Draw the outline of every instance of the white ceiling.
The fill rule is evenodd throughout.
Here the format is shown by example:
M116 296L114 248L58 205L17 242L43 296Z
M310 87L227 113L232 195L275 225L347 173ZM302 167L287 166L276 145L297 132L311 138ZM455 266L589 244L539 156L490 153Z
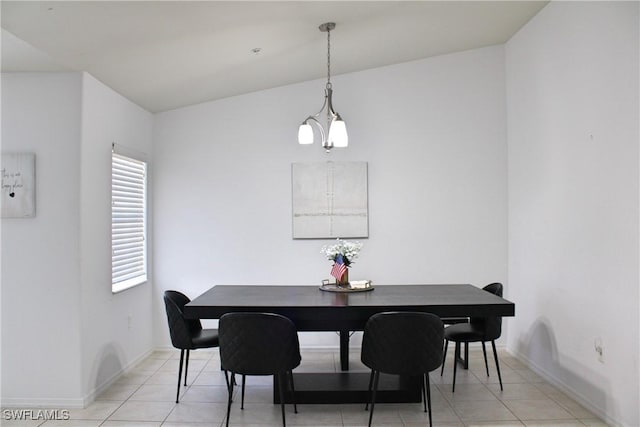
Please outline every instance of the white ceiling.
M506 41L547 3L542 1L260 1L1 1L2 45L2 71L46 71L77 70L86 71L110 87L151 112L159 112L206 101L309 80L326 77L326 34L317 29L322 22L334 21L338 25L331 33L331 67L334 75L502 43ZM258 54L251 52L255 48L262 49Z

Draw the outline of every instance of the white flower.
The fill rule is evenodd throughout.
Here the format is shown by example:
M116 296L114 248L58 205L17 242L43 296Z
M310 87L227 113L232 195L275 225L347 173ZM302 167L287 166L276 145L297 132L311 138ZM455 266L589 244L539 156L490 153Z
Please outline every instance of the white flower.
M344 263L348 267L358 256L363 244L359 242L354 242L338 239L336 244L330 245L326 245L322 247L321 252L326 255L328 260L335 261L337 255L342 255Z

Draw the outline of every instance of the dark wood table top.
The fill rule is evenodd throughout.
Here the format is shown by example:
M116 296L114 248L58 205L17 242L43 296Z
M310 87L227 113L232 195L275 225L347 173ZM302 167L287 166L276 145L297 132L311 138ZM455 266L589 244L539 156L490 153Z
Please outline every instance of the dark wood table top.
M442 317L486 316L514 316L515 304L472 285L443 285L384 285L367 292L341 293L325 292L314 286L254 286L240 285L212 287L185 306L185 316L193 318L216 319L229 312L245 311L278 313L289 317L296 325L298 331L340 331L340 356L342 373L296 373L296 402L301 403L348 403L365 402L369 398L368 385L369 373L348 372L349 348L349 331L362 330L369 317L378 312L399 310L431 312ZM378 390L377 402L421 402L421 379L387 376ZM274 384L274 403L278 402L276 388ZM292 401L290 394L285 400Z
M298 326L300 330L332 330L337 325L347 323L352 330L360 329L371 315L383 311L421 311L433 313L442 317L467 316L515 316L515 306L512 302L467 284L431 285L381 285L369 292L337 293L321 291L317 286L228 285L215 286L196 298L185 307L185 315L192 318L217 319L227 312L242 311L274 312L290 317Z

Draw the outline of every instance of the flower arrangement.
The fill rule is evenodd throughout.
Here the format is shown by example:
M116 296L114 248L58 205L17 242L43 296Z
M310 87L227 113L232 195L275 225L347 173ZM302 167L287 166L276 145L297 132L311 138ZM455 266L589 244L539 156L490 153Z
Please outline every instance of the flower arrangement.
M327 259L336 262L337 258L341 258L342 262L348 268L358 256L363 244L358 242L352 242L338 238L336 243L331 245L326 245L322 247L321 252L326 255Z

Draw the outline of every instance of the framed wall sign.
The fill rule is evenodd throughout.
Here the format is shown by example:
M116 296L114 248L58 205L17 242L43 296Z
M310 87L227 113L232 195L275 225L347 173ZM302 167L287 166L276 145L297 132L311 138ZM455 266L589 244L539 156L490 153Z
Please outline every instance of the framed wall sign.
M35 216L35 154L31 153L2 153L1 156L1 216L4 218L29 218Z
M363 238L368 237L368 195L367 162L329 162L299 163L292 163L292 199L293 239L330 238Z

